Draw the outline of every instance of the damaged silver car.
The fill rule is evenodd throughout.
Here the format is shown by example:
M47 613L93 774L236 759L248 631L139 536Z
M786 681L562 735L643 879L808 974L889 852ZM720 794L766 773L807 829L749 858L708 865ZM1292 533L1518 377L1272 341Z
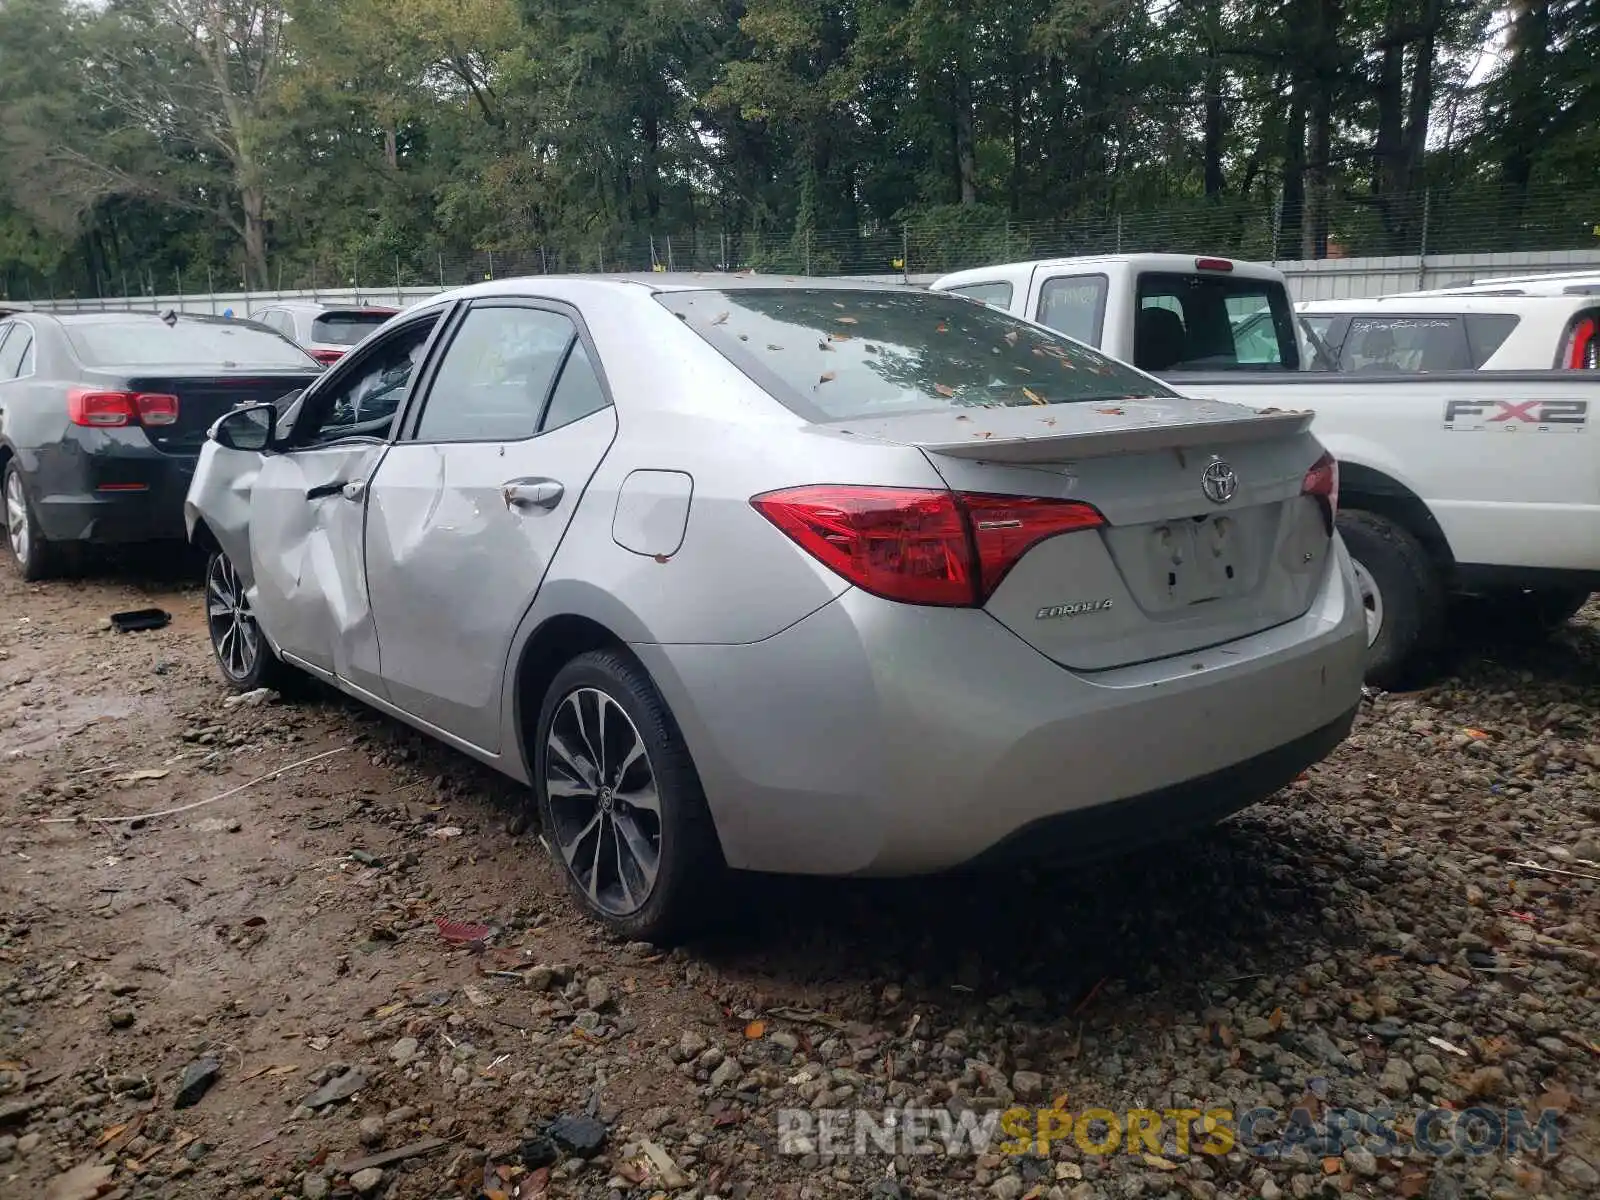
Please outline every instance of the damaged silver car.
M319 678L531 786L550 847L581 906L627 937L664 938L692 923L725 870L897 876L1022 855L1092 856L1217 820L1281 787L1346 736L1360 695L1365 617L1335 525L1337 469L1308 431L1310 414L1253 410L1181 397L1157 381L1051 331L956 296L849 283L656 275L636 279L559 277L493 282L442 295L393 318L288 404L244 406L213 426L185 505L191 538L210 550L205 611L220 671L239 690Z

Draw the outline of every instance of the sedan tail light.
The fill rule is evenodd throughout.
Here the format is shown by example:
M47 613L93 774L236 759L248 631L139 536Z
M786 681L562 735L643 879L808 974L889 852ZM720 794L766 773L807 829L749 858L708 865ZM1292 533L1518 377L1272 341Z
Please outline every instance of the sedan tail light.
M1318 498L1330 535L1337 515L1339 478L1337 461L1326 451L1307 472L1303 480L1302 494Z
M1013 565L1036 543L1057 534L1104 526L1104 517L1091 506L1080 502L927 489L816 484L754 496L752 505L813 557L861 589L897 602L954 607L983 605Z
M68 390L68 416L72 424L90 427L123 427L138 424L149 426L168 426L176 423L179 412L179 399L176 395L99 390L74 386Z

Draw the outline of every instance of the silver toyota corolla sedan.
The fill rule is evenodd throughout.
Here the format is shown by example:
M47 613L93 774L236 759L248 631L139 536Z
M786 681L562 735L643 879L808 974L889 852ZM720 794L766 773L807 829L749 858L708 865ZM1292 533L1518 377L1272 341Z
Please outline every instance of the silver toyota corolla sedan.
M442 295L398 315L297 396L224 416L204 448L186 505L191 537L211 550L205 603L221 672L240 690L315 676L532 786L546 839L586 911L629 937L659 938L684 930L726 868L837 875L922 873L1021 854L1090 855L1216 820L1280 788L1345 737L1359 699L1365 641L1363 610L1334 524L1337 470L1308 431L1310 416L1182 398L1157 381L1056 333L963 298L895 287L751 277L637 277L495 281Z

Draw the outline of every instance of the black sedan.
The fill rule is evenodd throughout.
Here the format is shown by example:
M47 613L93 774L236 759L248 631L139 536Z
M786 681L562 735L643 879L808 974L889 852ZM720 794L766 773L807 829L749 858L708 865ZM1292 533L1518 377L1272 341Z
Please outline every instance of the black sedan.
M0 320L0 471L8 542L25 579L44 579L76 545L183 540L183 502L205 432L219 416L240 404L273 401L308 384L324 368L293 343L259 324L214 317L151 313L49 314L28 311Z

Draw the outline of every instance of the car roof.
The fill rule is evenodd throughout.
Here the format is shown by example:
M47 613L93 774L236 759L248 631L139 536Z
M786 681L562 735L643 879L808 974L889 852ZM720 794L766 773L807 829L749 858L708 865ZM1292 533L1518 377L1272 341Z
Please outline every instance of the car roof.
M867 279L834 278L744 273L680 273L644 272L627 274L545 275L516 277L473 284L418 301L410 311L418 311L441 304L472 298L517 296L544 297L577 303L586 298L624 294L646 295L699 290L724 291L781 289L905 293L934 296L918 286Z
M1071 256L1018 261L959 271L941 276L930 286L940 290L955 286L995 281L1003 274L1042 269L1068 268L1091 274L1096 268L1131 267L1142 272L1202 273L1220 278L1231 277L1270 281L1281 279L1283 273L1267 265L1222 255L1153 253L1132 253L1089 256ZM1222 271L1203 270L1197 265L1206 260L1231 263L1231 269Z
M316 301L292 300L268 302L256 308L257 312L273 309L277 309L308 313L366 313L391 315L402 310L394 305L380 305L365 303L336 303Z
M1594 307L1595 298L1582 296L1426 295L1396 294L1372 298L1305 301L1296 307L1302 314L1362 314L1405 311L1426 314L1484 313L1499 314L1534 314L1544 311L1560 315L1582 308Z

